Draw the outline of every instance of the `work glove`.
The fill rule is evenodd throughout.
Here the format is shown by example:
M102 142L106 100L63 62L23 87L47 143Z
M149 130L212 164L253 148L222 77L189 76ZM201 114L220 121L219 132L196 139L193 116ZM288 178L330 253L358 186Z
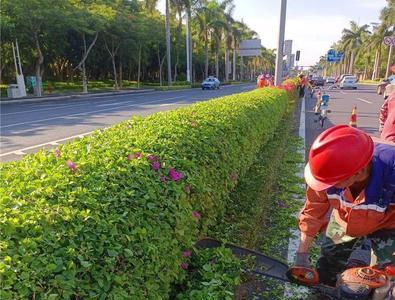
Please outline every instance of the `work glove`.
M309 253L298 252L296 253L295 262L295 266L300 267L312 268L311 267L311 266L309 258Z

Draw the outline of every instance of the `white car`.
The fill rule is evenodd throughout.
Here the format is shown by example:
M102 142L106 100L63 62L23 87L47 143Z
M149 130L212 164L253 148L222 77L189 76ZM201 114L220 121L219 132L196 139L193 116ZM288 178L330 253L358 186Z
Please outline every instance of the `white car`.
M357 78L354 76L345 76L340 83L340 88L343 89L348 88L357 89Z
M329 84L334 84L335 82L335 78L331 77L327 77L326 79L326 83Z
M202 90L209 89L219 89L220 87L220 81L216 78L212 76L210 76L204 80L201 85Z

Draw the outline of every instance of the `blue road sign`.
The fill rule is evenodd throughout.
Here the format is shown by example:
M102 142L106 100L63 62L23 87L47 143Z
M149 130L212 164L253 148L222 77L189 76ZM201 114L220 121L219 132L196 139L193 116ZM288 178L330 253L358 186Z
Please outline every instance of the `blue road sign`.
M327 51L327 61L330 62L338 62L342 60L344 53L340 52L335 51L337 50L331 49Z

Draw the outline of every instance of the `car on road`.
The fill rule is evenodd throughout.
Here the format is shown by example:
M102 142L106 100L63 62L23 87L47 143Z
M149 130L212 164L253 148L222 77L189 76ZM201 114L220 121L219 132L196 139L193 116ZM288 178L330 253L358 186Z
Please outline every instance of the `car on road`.
M377 94L382 95L385 91L387 85L391 84L395 84L395 75L392 75L387 78L383 80L378 84L377 89Z
M334 84L335 82L335 78L333 77L327 77L326 79L326 83L329 84Z
M216 77L210 76L204 80L201 85L202 90L209 89L219 89L220 87L220 82Z
M313 77L310 82L313 86L323 86L325 85L325 81L323 77Z
M356 76L345 76L341 81L339 87L340 85L340 89L350 88L355 89L357 89L357 80Z
M336 81L336 83L340 84L344 78L344 77L349 76L355 76L351 74L342 74Z

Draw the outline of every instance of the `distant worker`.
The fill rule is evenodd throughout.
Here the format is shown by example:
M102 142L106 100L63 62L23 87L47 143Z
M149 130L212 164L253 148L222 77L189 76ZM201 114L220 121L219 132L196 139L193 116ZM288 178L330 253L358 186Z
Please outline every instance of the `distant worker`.
M381 133L381 139L388 141L394 142L395 144L395 92L394 90L384 102L380 110L379 120L380 122L379 132Z

